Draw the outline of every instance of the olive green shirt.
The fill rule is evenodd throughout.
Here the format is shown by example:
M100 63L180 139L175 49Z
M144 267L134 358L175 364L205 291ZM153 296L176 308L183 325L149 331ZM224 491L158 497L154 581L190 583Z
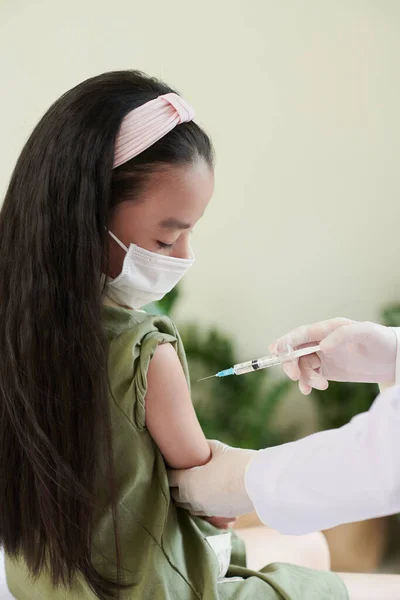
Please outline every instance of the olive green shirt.
M145 404L149 363L158 345L164 343L171 343L179 356L184 372L188 376L183 346L174 324L167 318L111 306L104 306L104 325L109 347L108 364L110 387L110 400L118 499L118 525L124 581L131 583L133 587L121 593L121 600L245 600L331 600L347 600L347 593L341 580L335 574L319 572L284 564L272 564L259 573L245 569L244 545L232 533L232 551L229 569L226 574L223 563L226 550L218 557L215 549L215 536L226 536L218 539L224 547L230 535L176 507L170 497L165 464L161 453L146 429ZM95 596L81 576L77 575L72 589L53 588L46 569L35 581L30 580L23 558L17 561L6 560L7 582L16 600L94 600ZM106 477L98 473L96 493L99 507L94 519L93 560L96 567L104 575L115 577L115 556L113 523L108 499Z

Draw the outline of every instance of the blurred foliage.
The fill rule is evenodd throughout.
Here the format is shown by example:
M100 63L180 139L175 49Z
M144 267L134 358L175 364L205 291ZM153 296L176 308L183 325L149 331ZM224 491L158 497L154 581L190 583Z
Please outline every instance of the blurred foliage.
M192 397L199 420L207 437L211 439L218 439L232 445L257 449L275 445L296 438L296 431L281 431L274 423L274 417L278 406L294 384L288 380L272 380L268 370L244 376L232 376L219 379L215 378L202 382L197 381L203 377L214 374L241 361L237 355L233 340L226 334L214 328L206 329L192 323L178 327L186 350L192 385ZM313 390L312 397L316 406L321 429L331 429L343 426L359 413L367 411L379 392L378 386L374 384L343 382L330 382L329 388L325 391ZM155 314L165 314L171 316L179 299L180 290L178 286L157 303L145 309ZM382 312L382 322L389 326L400 326L400 304L386 307Z
M393 304L383 309L382 314L382 323L387 326L396 327L400 327L400 304Z
M179 286L177 286L159 301L151 304L145 307L146 312L153 314L161 314L171 316L172 311L175 306L178 299L180 295Z
M345 382L330 382L327 390L323 391L313 390L312 394L316 404L321 429L332 429L340 427L346 424L355 416L360 413L368 410L379 392L378 386L374 384Z

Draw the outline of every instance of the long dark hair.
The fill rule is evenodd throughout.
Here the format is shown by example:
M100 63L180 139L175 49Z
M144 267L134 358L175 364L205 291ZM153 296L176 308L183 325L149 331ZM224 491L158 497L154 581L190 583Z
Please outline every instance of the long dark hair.
M103 74L85 81L61 97L45 114L26 143L15 168L0 215L0 542L10 557L23 556L33 577L47 567L54 585L70 586L79 572L97 596L104 600L117 597L124 584L120 575L116 499L106 361L107 350L102 325L101 272L107 261L106 229L111 209L115 204L138 194L144 179L161 164L190 164L199 156L211 165L213 158L211 143L206 134L193 122L178 126L143 154L113 171L114 142L122 119L131 110L158 96L172 91L170 87L137 71L124 71ZM106 460L110 502L114 523L117 564L115 579L109 580L97 571L92 562L92 520L96 504L95 485L100 449Z

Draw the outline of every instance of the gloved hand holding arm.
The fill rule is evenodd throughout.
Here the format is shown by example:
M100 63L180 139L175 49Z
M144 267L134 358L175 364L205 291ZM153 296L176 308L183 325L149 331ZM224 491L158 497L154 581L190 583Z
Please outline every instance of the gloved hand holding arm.
M288 362L283 365L284 372L293 380L299 382L299 388L303 394L309 394L313 388L322 390L328 388L328 381L345 381L377 383L387 385L393 385L400 382L400 328L391 328L368 322L358 322L342 318L338 318L295 329L281 338L274 344L269 347L272 352L285 353L288 346L296 348L319 343L321 352Z
M245 474L251 460L258 454L253 450L233 448L218 441L212 440L208 442L211 450L211 460L203 466L185 470L170 470L168 474L171 488L171 493L178 505L188 510L193 514L201 516L208 516L235 517L253 511L254 507L248 495L245 484Z
M295 442L257 452L232 448L218 442L210 442L212 453L211 461L203 466L188 470L170 472L172 493L178 504L196 514L226 516L239 515L255 509L265 524L284 533L298 535L329 528L342 523L388 515L400 512L400 389L397 385L379 396L369 411L358 416L342 428L318 433Z

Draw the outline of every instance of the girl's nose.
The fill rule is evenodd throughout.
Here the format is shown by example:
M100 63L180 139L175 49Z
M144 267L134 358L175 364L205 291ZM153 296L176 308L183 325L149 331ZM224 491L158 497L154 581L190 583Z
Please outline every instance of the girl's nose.
M187 259L191 258L191 251L190 247L189 240L190 239L188 234L182 234L179 240L175 245L173 255L176 258Z

